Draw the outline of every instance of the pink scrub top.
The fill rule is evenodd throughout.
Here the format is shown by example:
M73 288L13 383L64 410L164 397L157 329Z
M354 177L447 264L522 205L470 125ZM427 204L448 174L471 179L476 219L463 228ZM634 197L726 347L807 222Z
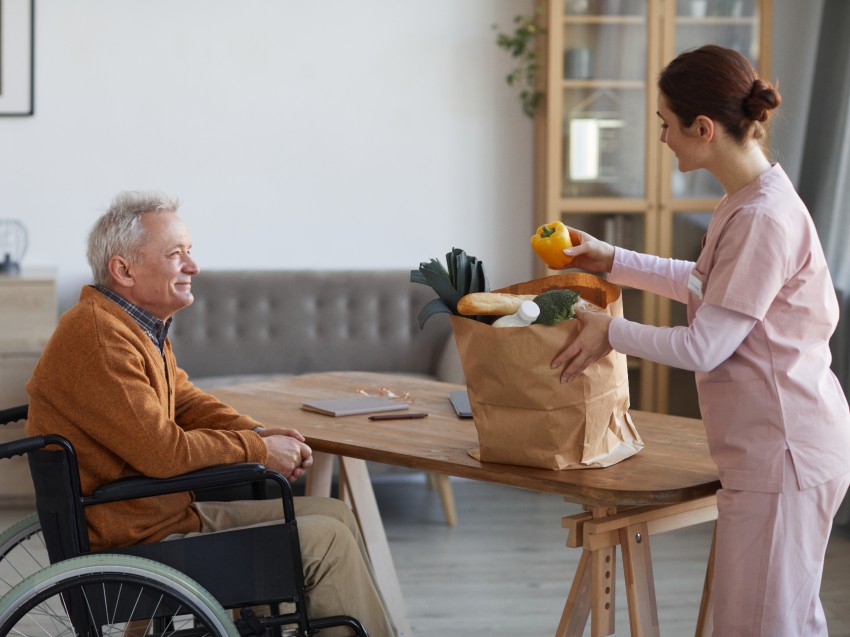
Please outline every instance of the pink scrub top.
M689 279L688 314L690 322L703 302L734 310L758 320L753 329L733 354L713 370L696 374L700 406L710 448L724 488L763 492L782 492L784 484L785 450L790 450L799 489L816 486L850 471L850 411L844 394L830 367L829 341L838 321L838 306L835 291L812 219L782 168L777 163L750 185L718 203L703 241L702 251Z

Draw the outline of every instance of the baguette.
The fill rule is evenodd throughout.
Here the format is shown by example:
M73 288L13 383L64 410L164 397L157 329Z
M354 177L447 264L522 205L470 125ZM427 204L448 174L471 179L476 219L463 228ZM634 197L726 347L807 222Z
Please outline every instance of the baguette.
M534 299L536 295L518 295L490 292L483 292L479 293L471 293L464 296L457 302L457 310L460 314L469 316L474 315L505 315L514 314L518 309L522 301Z

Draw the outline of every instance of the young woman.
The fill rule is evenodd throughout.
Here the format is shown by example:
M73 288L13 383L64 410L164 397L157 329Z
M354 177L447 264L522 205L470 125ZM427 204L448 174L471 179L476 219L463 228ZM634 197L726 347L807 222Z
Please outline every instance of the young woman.
M581 313L581 335L551 361L565 383L610 349L696 372L700 407L712 455L720 474L714 596L714 635L718 637L828 637L819 592L824 556L833 518L850 484L850 411L842 389L830 369L829 341L838 320L838 301L810 215L779 164L770 164L760 144L766 122L781 100L777 90L757 76L749 62L737 52L712 45L682 53L663 70L658 81L658 115L662 122L661 140L675 153L681 172L705 168L716 177L726 192L715 208L696 263L654 257L614 247L580 231L572 230L581 243L567 252L574 257L572 266L595 272L609 272L611 281L661 294L688 305L688 327L653 327L597 313Z

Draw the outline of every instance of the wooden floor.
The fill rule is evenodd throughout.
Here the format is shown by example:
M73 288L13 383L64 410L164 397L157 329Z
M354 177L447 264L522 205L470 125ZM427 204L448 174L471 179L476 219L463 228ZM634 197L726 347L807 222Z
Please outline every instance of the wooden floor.
M560 517L580 511L579 507L564 502L561 498L496 485L452 479L459 519L457 528L445 526L437 493L428 489L420 475L411 475L406 482L382 476L374 477L375 489L416 637L514 637L519 636L542 637L554 635L580 551L564 547L567 532L560 528ZM662 637L693 637L713 526L706 524L653 537L652 551ZM822 597L832 637L850 637L850 531L834 530L827 555ZM621 569L618 564L616 636L630 635Z
M375 475L375 489L416 637L545 637L554 635L580 551L564 547L566 533L560 526L561 517L581 510L559 498L502 486L452 479L459 517L458 527L450 528L444 522L438 494L427 487L422 473ZM662 637L693 636L712 528L706 524L654 537L652 549ZM827 554L822 597L832 637L850 637L850 531L835 530ZM617 636L629 635L621 568L617 571ZM20 510L0 510L0 530L27 513Z

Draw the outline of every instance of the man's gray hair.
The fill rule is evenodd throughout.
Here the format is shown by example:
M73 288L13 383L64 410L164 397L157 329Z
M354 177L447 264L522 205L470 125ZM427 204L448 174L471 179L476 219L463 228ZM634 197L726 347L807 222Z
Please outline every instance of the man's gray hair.
M106 212L96 221L90 232L88 239L87 257L96 285L108 286L111 281L109 262L113 256L121 256L133 263L139 263L141 251L146 239L144 226L140 222L141 215L150 212L176 212L181 202L177 197L158 192L125 191L116 195Z

